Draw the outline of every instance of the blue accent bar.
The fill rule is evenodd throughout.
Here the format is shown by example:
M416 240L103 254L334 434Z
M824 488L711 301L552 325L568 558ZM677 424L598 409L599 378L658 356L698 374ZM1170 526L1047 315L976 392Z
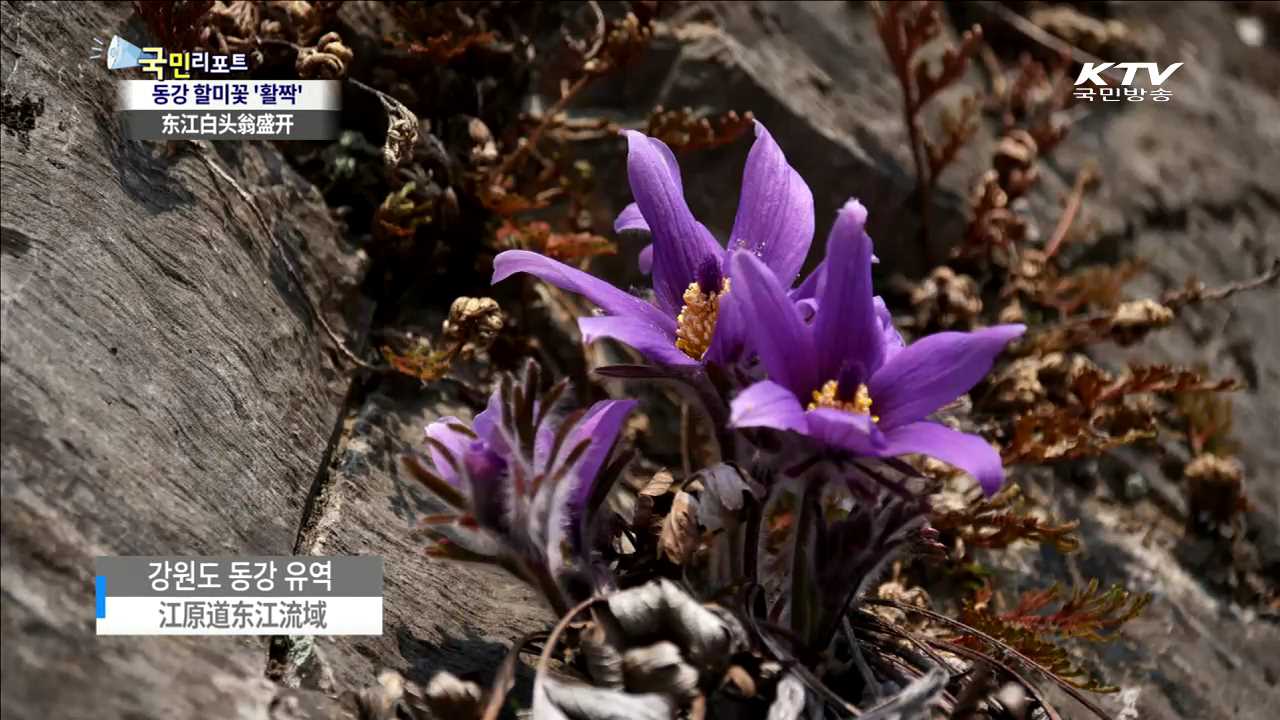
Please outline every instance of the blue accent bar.
M106 576L95 576L95 584L96 618L100 619L105 618L106 608Z

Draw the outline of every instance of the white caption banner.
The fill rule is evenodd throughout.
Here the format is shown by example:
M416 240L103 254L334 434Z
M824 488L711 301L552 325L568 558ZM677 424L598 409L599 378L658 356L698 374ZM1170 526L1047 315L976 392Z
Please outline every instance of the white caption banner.
M118 111L150 110L187 111L212 110L341 111L342 90L340 81L330 80L198 80L121 80L118 87Z
M239 596L217 597L125 597L107 596L105 616L96 619L97 635L359 635L374 636L383 634L383 599L379 597L251 597Z

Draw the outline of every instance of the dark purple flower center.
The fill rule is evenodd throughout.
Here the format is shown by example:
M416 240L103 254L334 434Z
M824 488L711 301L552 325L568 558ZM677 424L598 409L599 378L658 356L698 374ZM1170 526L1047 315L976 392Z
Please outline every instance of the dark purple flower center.
M866 380L866 370L862 363L856 362L851 363L846 361L837 375L836 380L838 388L837 393L837 399L846 402L852 402L857 394L859 388Z
M812 392L812 399L808 406L809 411L824 408L834 409L857 414L870 415L873 422L878 422L879 418L871 413L872 400L866 384L861 381L866 375L865 369L860 363L850 364L846 363L838 374L838 379L828 380L819 388Z
M695 279L704 295L712 295L721 292L723 280L720 263L717 258L709 257L701 262L695 274Z
M477 441L472 443L464 455L463 462L469 478L474 487L494 487L496 482L506 470L507 463L504 459L492 450L483 441Z
M713 258L708 258L700 264L695 276L695 281L689 284L682 296L683 304L677 318L676 347L694 360L701 360L710 347L718 318L720 298L729 290L729 279L723 276L718 262Z

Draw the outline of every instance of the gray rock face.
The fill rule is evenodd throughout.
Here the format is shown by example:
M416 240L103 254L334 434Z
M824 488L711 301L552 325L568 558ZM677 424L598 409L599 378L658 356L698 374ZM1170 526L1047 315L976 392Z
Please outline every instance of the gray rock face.
M6 131L3 140L3 341L2 551L4 716L16 718L266 718L278 688L263 677L267 650L261 638L95 638L92 558L101 555L192 554L290 554L302 513L347 384L331 360L301 293L333 306L350 287L337 227L316 190L297 176L271 147L246 145L215 152L124 142L113 115L114 83L102 64L82 60L90 36L115 33L131 9L82 3L4 5L3 72L5 96L29 93L45 102L26 143ZM257 201L280 245L276 247L234 187L206 166L202 153ZM306 289L291 283L284 259L299 268Z

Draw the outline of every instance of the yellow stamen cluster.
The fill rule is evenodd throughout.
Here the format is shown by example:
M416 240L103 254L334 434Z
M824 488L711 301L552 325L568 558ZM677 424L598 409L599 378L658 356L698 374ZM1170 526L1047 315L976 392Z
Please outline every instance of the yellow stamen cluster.
M690 357L700 361L711 344L718 317L719 300L729 292L730 285L729 278L724 278L720 291L711 293L704 293L697 282L691 283L684 292L683 297L684 304L677 318L676 347Z
M825 383L820 390L813 391L812 400L808 405L808 410L814 410L820 408L831 408L857 414L870 415L872 399L865 384L859 384L852 401L841 400L838 395L839 388L837 380L830 380ZM871 415L872 422L879 422L879 416Z

